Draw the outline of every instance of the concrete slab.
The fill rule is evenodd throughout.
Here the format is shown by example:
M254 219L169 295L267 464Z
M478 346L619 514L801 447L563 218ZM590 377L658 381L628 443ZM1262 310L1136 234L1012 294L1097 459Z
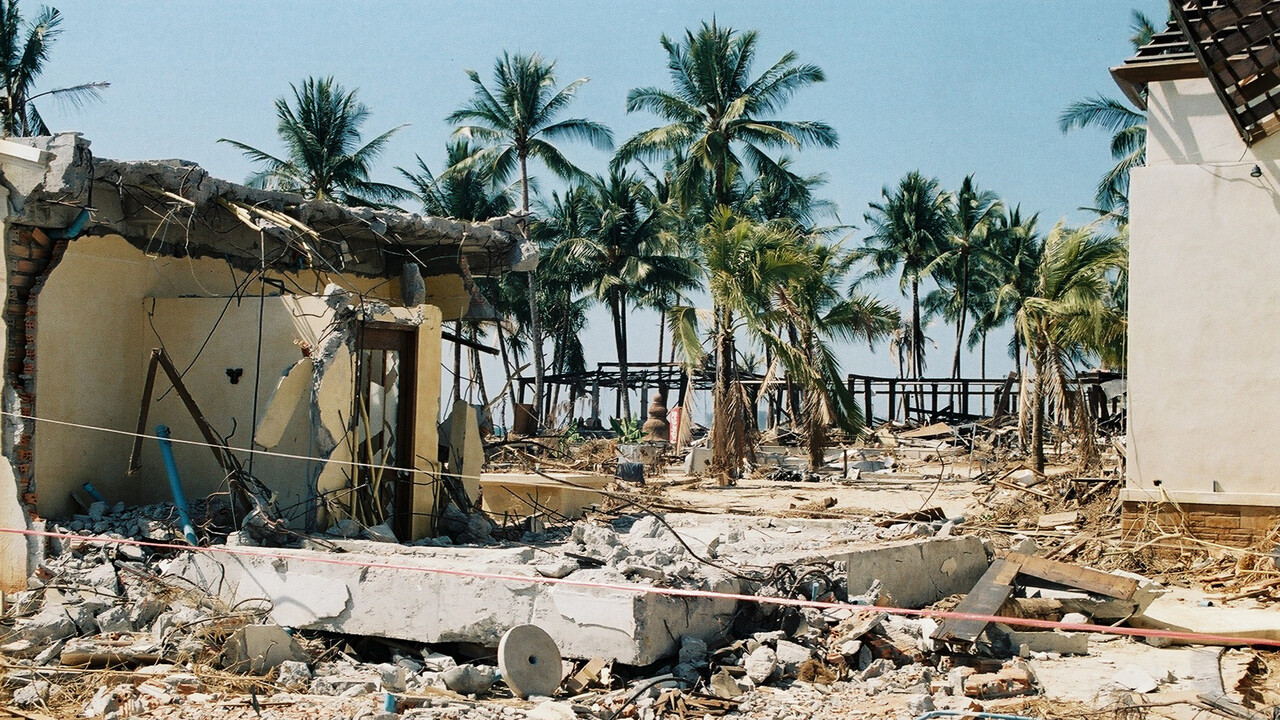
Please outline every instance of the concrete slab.
M390 546L352 540L341 544L349 551L340 557L344 563L394 563L398 568L319 564L306 561L322 554L311 550L271 549L272 556L196 554L176 559L169 570L215 592L231 603L250 598L270 598L275 605L272 621L294 627L431 643L468 642L496 648L504 631L516 625L535 624L549 633L566 658L605 657L626 665L648 665L677 651L682 634L711 640L724 634L732 620L736 601L666 597L613 590L482 579L407 569L415 567L488 572L532 576L533 549L433 548ZM601 569L575 572L572 579L605 583L632 583L615 570ZM722 592L739 592L738 583L724 573L707 571L704 589Z
M980 538L968 536L913 542L886 548L869 548L848 554L848 591L851 596L865 593L877 579L881 582L881 603L899 607L920 608L951 595L968 593L989 566L986 549Z

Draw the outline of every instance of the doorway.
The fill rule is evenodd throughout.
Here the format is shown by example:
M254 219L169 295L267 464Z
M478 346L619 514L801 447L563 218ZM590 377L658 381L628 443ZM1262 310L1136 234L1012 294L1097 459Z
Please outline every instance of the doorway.
M387 323L365 323L358 330L355 404L357 480L352 509L356 519L367 526L388 523L399 540L409 540L412 528L415 446L415 402L417 391L417 327Z

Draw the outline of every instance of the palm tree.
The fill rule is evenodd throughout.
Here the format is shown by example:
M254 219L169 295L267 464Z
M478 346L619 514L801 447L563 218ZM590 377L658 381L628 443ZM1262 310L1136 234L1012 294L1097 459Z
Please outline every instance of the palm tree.
M458 165L475 153L471 145L466 139L451 139L446 146L446 171L436 176L420 156L416 156L417 168L411 171L401 167L396 168L409 184L428 216L449 217L470 221L483 221L509 213L515 207L508 186L483 167L462 168Z
M287 96L275 100L278 135L286 149L285 157L281 158L243 143L225 138L218 140L238 148L251 160L262 164L262 168L248 179L248 185L298 193L317 200L335 201L350 205L380 205L413 197L410 192L398 187L369 180L372 163L384 150L389 139L404 126L396 126L362 145L361 127L370 115L369 109L356 98L356 90L347 91L331 77L320 78L308 77L299 86L291 84L292 106Z
M680 158L673 176L673 193L686 207L697 206L708 192L714 206L730 206L732 186L741 179L744 165L749 165L758 176L772 176L785 180L789 176L766 151L777 149L798 149L806 146L835 147L838 142L836 131L824 122L779 120L767 117L780 110L796 91L826 79L821 69L811 64L797 64L797 54L788 52L754 80L750 70L756 53L757 33L741 32L710 22L677 41L662 35L673 90L654 87L635 88L628 93L627 112L648 110L669 123L641 132L624 143L615 157L616 165L634 160ZM739 467L743 445L738 436L741 424L730 384L734 379L733 310L720 304L725 295L712 291L717 339L713 421L712 466L722 479ZM755 235L752 223L742 223L742 230L720 210L712 210L702 236L708 239L739 233Z
M915 378L923 377L924 368L924 336L921 319L920 282L926 278L938 257L948 250L947 241L951 223L949 196L942 191L937 180L926 178L917 171L912 171L905 176L894 189L883 187L881 203L870 203L870 211L863 216L872 231L857 254L872 261L873 266L867 278L886 277L898 269L900 290L910 292L912 310L909 341L904 345L913 349L911 372Z
M639 178L615 167L606 178L596 178L591 185L586 234L566 239L551 255L558 266L565 260L583 267L584 288L608 307L614 331L624 420L632 417L628 387L627 317L629 304L652 293L665 296L694 286L698 272L697 266L683 254L675 236L662 232L663 210L652 190Z
M926 304L939 311L956 326L956 340L952 372L953 378L960 379L962 350L965 339L965 327L970 311L973 269L990 259L988 248L988 236L994 221L1002 210L1002 205L994 192L978 190L972 176L968 175L962 182L960 190L953 197L953 203L949 213L950 225L945 248L922 273L944 280L944 284L926 299Z
M61 15L56 8L43 7L34 22L24 23L16 0L0 0L0 71L3 75L4 96L0 105L3 135L20 137L52 134L34 104L35 100L44 97L56 98L78 107L89 101L100 100L100 90L109 86L108 82L93 82L41 92L34 92L34 85L49 57L50 47L61 32Z
M844 252L839 247L796 236L796 242L806 265L803 273L797 274L777 289L775 305L770 314L782 317L796 330L795 339L778 335L769 330L778 323L759 318L754 326L767 346L775 353L786 368L788 376L804 393L804 424L811 470L823 466L828 426L834 424L852 434L859 434L864 428L864 415L846 386L835 351L831 344L833 340L855 341L863 338L869 343L888 337L901 320L897 310L860 292L843 298L840 288L857 256Z
M1110 151L1115 164L1101 179L1095 193L1094 203L1100 214L1114 218L1119 225L1127 224L1129 177L1131 169L1145 164L1147 127L1145 114L1132 109L1122 101L1100 95L1074 102L1059 115L1059 129L1065 133L1075 128L1097 127L1111 133ZM1130 28L1133 32L1130 41L1135 51L1150 41L1156 31L1154 23L1142 12L1133 10Z
M1036 229L1038 214L1024 219L1019 206L1014 206L997 219L992 243L991 262L982 267L982 272L990 277L982 281L989 295L978 302L988 308L977 324L988 329L1000 327L1017 316L1027 298L1035 292L1036 276L1043 253L1043 241ZM1022 337L1015 329L1010 342L1010 354L1017 369L1022 367Z
M554 174L564 179L581 178L584 174L564 156L552 141L562 139L583 140L596 147L606 149L612 147L612 132L602 124L582 118L555 120L573 100L578 89L588 78L578 79L556 90L555 63L538 56L504 53L495 63L492 89L487 87L477 72L468 69L467 74L474 86L474 96L446 119L458 125L455 136L477 140L482 146L458 166L463 169L478 165L487 166L493 177L505 179L518 173L521 189L521 208L525 218L523 229L525 240L529 239L530 196L528 162L531 157L539 160ZM530 311L530 327L535 376L534 403L540 409L543 395L544 355L541 322L538 311ZM528 286L530 307L536 307L538 274L530 272Z
M711 437L713 466L721 485L728 483L745 451L746 403L741 385L731 382L730 371L735 359L735 333L743 327L759 332L769 315L765 312L776 289L805 273L808 268L794 230L774 225L755 223L740 217L722 206L697 236L703 276L713 304L711 314L717 391ZM697 312L691 308L678 306L670 311L673 334L687 364L697 367L704 357L697 334ZM715 465L715 458L727 464Z
M1030 407L1032 464L1036 471L1044 471L1044 431L1046 398L1053 400L1057 407L1082 418L1084 413L1078 401L1068 390L1072 357L1082 353L1097 354L1114 334L1116 326L1124 324L1109 301L1113 276L1127 265L1127 252L1122 239L1094 234L1091 228L1070 229L1059 223L1045 240L1043 251L1035 273L1034 292L1024 300L1015 320L1017 330L1026 344L1029 360L1035 371Z
M614 162L624 163L637 158L663 159L678 151L684 157L675 174L676 194L688 203L710 185L712 198L719 205L729 205L731 184L741 173L745 158L758 175L781 175L779 165L764 151L768 149L799 148L809 145L836 147L838 134L826 123L814 121L785 121L763 117L780 110L795 91L826 79L821 69L811 64L796 64L797 55L790 51L754 80L750 75L757 39L755 31L740 33L712 22L688 32L680 43L662 35L661 43L668 56L668 64L674 91L654 87L636 88L628 92L627 111L649 110L670 123L632 136L619 150Z

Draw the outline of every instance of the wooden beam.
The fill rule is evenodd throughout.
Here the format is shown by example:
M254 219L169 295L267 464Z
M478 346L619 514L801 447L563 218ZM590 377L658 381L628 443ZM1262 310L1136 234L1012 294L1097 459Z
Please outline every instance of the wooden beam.
M1139 586L1136 580L1089 568L1011 552L1005 559L1020 566L1019 574L1057 584L1122 600L1130 600Z

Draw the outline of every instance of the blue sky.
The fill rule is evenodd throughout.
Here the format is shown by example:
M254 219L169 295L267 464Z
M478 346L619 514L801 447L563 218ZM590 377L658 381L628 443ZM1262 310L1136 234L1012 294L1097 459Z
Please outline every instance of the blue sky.
M388 147L378 179L394 180L393 166L412 164L416 153L437 169L449 129L443 119L471 93L463 69L476 69L485 76L503 50L540 53L557 61L561 81L590 77L571 113L605 122L620 140L657 122L652 116L624 112L626 90L643 85L668 85L660 34L676 35L714 15L721 24L760 31L757 73L789 49L825 70L828 81L798 94L784 112L789 118L826 120L840 132L839 149L803 151L797 158L801 171L829 175L825 195L839 206L842 221L856 225L881 188L916 168L955 188L966 173L1050 226L1060 218L1083 222L1097 179L1108 167L1107 137L1097 130L1060 134L1055 118L1070 101L1100 93L1120 96L1107 71L1129 55L1129 14L1135 7L1162 23L1168 9L1159 0L1040 0L1025 2L919 0L790 2L454 2L357 2L196 2L56 0L65 20L40 88L103 80L112 82L101 102L76 111L47 102L41 109L52 129L83 131L97 155L122 159L184 158L228 179L242 180L252 165L217 138L233 138L267 150L276 150L272 101L308 75L333 75L372 108L366 136L408 122ZM886 350L849 349L846 370L887 373L892 367ZM611 338L604 315L596 314L590 331L589 360L611 360ZM607 154L566 144L567 155L592 172L603 171ZM651 357L653 317L635 321L633 354ZM933 369L944 374L949 367L948 331L937 327ZM28 1L22 8L29 17L38 7Z

